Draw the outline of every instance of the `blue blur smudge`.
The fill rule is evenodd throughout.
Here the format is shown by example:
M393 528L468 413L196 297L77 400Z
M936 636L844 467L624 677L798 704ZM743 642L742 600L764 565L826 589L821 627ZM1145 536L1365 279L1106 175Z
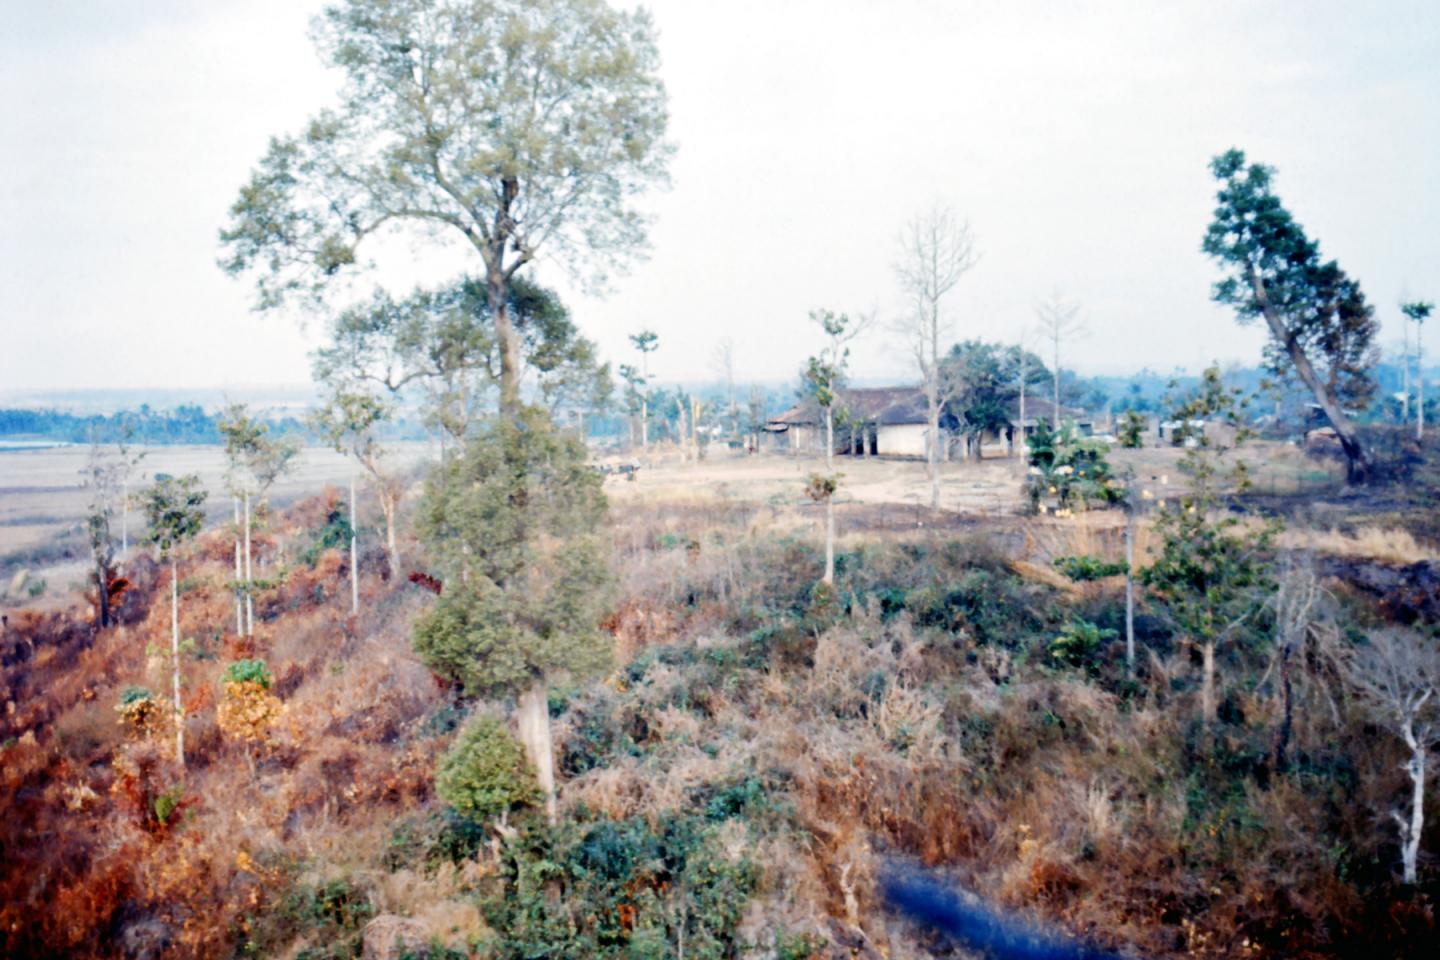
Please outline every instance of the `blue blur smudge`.
M956 892L913 869L894 869L880 880L883 896L896 908L917 922L941 931L1000 960L1118 960L1116 955L1047 934L1023 920L1009 919L980 902L969 903Z

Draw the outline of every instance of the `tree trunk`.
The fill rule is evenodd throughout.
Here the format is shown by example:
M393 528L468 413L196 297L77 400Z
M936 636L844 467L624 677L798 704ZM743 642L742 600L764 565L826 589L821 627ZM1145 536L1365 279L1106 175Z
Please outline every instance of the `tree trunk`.
M1273 760L1275 771L1280 774L1288 768L1288 748L1293 728L1293 696L1290 672L1291 645L1287 642L1282 648L1280 654L1279 674L1281 683L1282 711L1282 720L1276 735Z
M243 502L245 570L245 587L246 635L254 637L253 621L253 575L252 564L250 498L249 492L245 492Z
M97 620L100 628L107 628L111 623L111 613L109 593L109 571L102 557L96 558L94 575L97 586L96 600L97 610Z
M1060 407L1061 385L1060 362L1060 333L1057 325L1054 337L1053 356L1054 371L1053 402L1054 407L1052 413L1053 420L1052 427L1058 431L1060 424Z
M641 444L643 450L648 450L648 400L642 396L641 401Z
M826 499L826 524L825 565L822 583L829 585L834 583L834 548L835 532L834 495L833 491ZM825 410L826 442L825 453L827 476L833 477L833 407L826 405Z
M1420 333L1423 328L1417 322L1416 362L1416 441L1423 441L1424 425L1424 386L1423 363L1423 347Z
M546 681L542 678L536 680L531 687L520 695L517 705L517 724L520 741L535 772L538 783L545 796L547 820L551 825L555 825L557 812L553 752L551 738L547 688Z
M1207 638L1202 645L1202 720L1207 731L1213 724L1216 714L1215 689L1215 641Z
M171 560L172 586L171 594L172 616L172 672L176 733L176 760L183 769L185 764L184 743L184 718L181 694L181 668L179 642L178 609L178 567L175 559L172 555Z
M1126 661L1128 674L1134 676L1136 656L1134 632L1134 559L1133 555L1134 533L1134 506L1132 502L1126 504L1126 524L1124 530L1125 562L1126 566L1125 593L1125 605Z
M386 544L387 558L391 571L392 577L399 576L401 568L401 559L398 549L396 530L396 524L401 493L387 489L381 489L381 504L386 526Z
M927 449L928 467L931 489L931 509L937 512L940 508L940 478L938 457L940 440L939 433L939 410L938 397L932 394L928 399L928 438Z
M351 529L350 542L350 577L352 608L352 615L358 615L358 559L356 501L356 489L353 473L350 479L350 525Z
M243 574L242 563L241 528L241 511L239 498L231 496L234 510L235 537L234 550L235 581L236 585L235 594L236 636L243 636L245 632L244 627Z
M501 417L513 419L520 409L520 344L509 313L508 294L508 281L498 261L490 266L487 277L487 301L493 319L500 348L501 365L499 406Z
M1020 383L1019 392L1019 454L1023 463L1028 463L1028 450L1026 430L1026 372L1023 345L1021 351Z
M1282 345L1295 368L1297 374L1318 402L1335 430L1347 458L1347 482L1353 484L1363 482L1368 476L1370 463L1360 441L1356 430L1333 393L1320 379L1304 349L1269 302L1263 283L1252 266L1249 271L1249 279L1272 336Z
M1427 748L1415 735L1413 727L1413 716L1406 716L1401 734L1413 753L1405 767L1412 781L1412 801L1410 818L1408 823L1397 813L1396 818L1399 823L1402 846L1403 879L1406 884L1413 885L1417 883L1417 866L1419 846L1424 826L1424 793L1426 774Z

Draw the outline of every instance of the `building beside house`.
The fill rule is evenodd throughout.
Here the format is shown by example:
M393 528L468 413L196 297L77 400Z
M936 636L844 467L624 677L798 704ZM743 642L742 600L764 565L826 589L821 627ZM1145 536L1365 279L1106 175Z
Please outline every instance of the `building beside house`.
M844 455L913 458L925 458L929 431L927 398L919 387L882 387L841 389L835 408L834 425L835 452ZM799 456L823 454L825 431L823 410L808 398L766 422L766 450ZM1016 430L1022 428L1028 437L1043 419L1055 423L1056 410L1052 402L1041 397L1027 397L1025 417L1022 425L1016 400L1009 411L1007 425L979 436L981 450L1002 444L1005 456L1013 455ZM965 446L958 419L950 411L942 411L940 422L945 459L957 458ZM1058 412L1061 420L1073 420L1083 435L1092 435L1095 421L1081 410L1062 406Z

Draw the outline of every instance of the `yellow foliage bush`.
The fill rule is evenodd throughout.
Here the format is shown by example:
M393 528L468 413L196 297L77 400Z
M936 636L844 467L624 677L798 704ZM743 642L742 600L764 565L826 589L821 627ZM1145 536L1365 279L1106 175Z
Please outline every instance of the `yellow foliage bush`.
M263 740L271 727L275 725L284 713L284 704L259 682L255 681L226 682L224 696L217 708L217 722L223 733L229 738L250 741Z

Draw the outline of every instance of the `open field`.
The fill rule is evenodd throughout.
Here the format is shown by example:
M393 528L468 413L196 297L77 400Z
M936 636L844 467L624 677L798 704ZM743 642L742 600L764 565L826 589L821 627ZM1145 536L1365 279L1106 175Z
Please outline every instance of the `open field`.
M29 582L47 581L52 592L83 576L86 548L82 537L88 497L80 475L89 455L89 447L78 446L0 453L0 594L21 569L27 570ZM198 474L209 493L206 509L208 524L222 523L231 515L231 500L225 492L226 462L223 447L186 445L143 448L144 456L133 472L131 490L137 490L158 474ZM346 485L354 469L353 462L329 448L308 447L298 455L294 468L275 485L270 498L278 507L318 492L328 485ZM428 443L395 444L395 458L409 467L434 454ZM143 534L144 516L132 509L127 520L131 548ZM119 540L122 518L116 517L113 530Z

